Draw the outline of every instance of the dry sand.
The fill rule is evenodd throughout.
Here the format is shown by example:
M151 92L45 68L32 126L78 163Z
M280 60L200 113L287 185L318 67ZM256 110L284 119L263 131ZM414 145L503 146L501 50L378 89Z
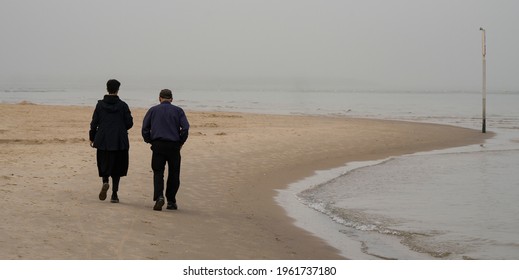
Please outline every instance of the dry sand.
M93 107L35 105L25 102L20 104L0 104L0 259L296 259L341 259L337 251L318 238L295 226L274 199L276 189L284 188L290 183L311 175L314 171L341 166L350 161L382 159L390 156L484 142L491 135L457 127L389 121L328 117L261 115L236 113L187 112L191 126L190 137L182 151L181 187L178 196L179 210L153 211L152 191L151 151L139 134L145 109L132 109L135 125L130 131L130 166L128 176L121 179L119 195L121 203L115 204L97 199L102 180L97 176L94 148L89 147L88 132Z

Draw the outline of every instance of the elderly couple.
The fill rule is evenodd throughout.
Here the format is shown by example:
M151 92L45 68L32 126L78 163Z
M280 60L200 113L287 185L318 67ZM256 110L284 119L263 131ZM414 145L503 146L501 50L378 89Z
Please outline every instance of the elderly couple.
M153 172L154 193L153 198L155 202L153 209L160 212L167 199L167 209L176 210L177 206L176 196L180 183L181 148L188 138L189 124L183 109L170 103L173 99L171 89L162 89L159 94L159 104L150 108L144 118L142 128L142 136L145 142L151 144L152 154L151 164ZM107 93L103 99L99 100L93 113L89 134L90 146L97 149L97 164L99 176L103 183L99 196L99 200L105 200L109 189L109 177L112 177L112 190L111 203L119 203L118 193L120 177L127 175L129 160L129 144L128 131L133 125L133 119L128 105L117 96L121 83L113 78L107 82ZM168 173L167 184L164 198L164 174L166 162L168 166Z

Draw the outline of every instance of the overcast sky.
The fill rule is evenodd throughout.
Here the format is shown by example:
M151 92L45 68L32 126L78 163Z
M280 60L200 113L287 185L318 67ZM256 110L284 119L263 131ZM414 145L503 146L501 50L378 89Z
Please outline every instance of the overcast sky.
M482 77L481 26L487 30L487 81L489 90L519 90L519 0L353 0L184 0L143 1L129 0L0 0L0 87L38 83L61 84L83 84L96 83L114 77L127 84L169 83L158 87L176 87L170 83L243 82L303 86L315 84L324 84L353 89L413 89L480 90Z

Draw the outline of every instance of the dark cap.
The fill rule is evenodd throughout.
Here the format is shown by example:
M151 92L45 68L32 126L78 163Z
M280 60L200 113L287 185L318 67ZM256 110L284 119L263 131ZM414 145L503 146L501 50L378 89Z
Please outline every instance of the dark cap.
M162 98L166 99L170 99L174 98L172 96L172 91L168 89L163 89L162 91L161 89L159 96Z

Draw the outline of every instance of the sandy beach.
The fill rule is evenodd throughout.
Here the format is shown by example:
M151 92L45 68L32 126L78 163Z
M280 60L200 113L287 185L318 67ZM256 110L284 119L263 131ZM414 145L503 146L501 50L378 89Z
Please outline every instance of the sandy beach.
M0 259L209 259L342 259L337 251L322 240L297 227L274 200L276 191L299 179L312 175L314 171L337 167L351 161L373 160L410 153L481 143L492 134L451 126L337 117L289 116L212 112L186 112L191 124L190 136L182 151L181 186L177 197L179 210L153 211L151 157L150 146L142 141L140 131L145 109L132 108L135 126L130 130L130 166L128 176L121 179L118 205L97 199L102 180L97 176L95 152L89 145L88 133L93 107L36 105L25 102L18 104L0 104L0 209Z

